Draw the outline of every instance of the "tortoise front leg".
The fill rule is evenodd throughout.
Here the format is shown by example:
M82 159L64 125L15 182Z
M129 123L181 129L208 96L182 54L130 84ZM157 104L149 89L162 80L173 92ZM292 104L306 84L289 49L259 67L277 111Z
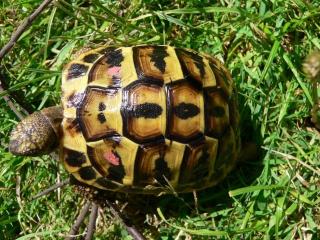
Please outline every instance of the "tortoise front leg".
M304 70L307 76L312 82L312 94L314 105L311 112L312 121L315 125L316 128L320 130L320 53L319 51L315 51L308 56L303 64Z

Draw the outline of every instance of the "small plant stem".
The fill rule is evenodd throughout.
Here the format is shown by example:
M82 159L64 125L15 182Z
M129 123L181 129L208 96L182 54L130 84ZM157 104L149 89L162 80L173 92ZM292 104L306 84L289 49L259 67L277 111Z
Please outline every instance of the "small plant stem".
M93 202L90 215L89 220L87 231L87 233L85 237L85 240L91 240L93 236L93 234L95 230L97 217L98 207L99 207L98 204L94 203Z
M57 189L61 188L69 184L70 182L70 180L68 179L66 180L65 180L54 185L53 185L50 187L42 191L36 195L31 198L31 200L34 200L48 194L53 191Z
M130 220L130 219L123 215L117 207L109 201L107 200L105 200L105 201L111 212L114 216L121 220L129 234L131 235L134 240L146 240L146 239L136 228L132 223Z
M78 233L80 226L84 220L84 219L88 212L91 205L91 202L89 201L87 201L85 205L82 208L75 222L72 226L68 235L68 237L66 237L66 240L71 240L75 239L75 235Z

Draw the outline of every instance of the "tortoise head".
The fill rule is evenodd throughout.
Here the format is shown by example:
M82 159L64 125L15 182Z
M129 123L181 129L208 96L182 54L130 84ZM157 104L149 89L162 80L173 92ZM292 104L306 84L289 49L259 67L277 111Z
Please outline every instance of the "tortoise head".
M62 121L63 115L61 107L50 107L44 109L40 111L35 112L24 119L16 126L11 133L9 147L10 152L16 155L29 156L33 156L46 154L54 150L57 146L59 142L59 129Z

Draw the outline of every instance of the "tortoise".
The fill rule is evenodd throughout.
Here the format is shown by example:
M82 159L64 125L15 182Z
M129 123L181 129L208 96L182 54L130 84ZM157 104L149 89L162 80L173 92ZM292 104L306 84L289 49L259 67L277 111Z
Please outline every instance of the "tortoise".
M50 107L33 113L20 122L11 133L9 149L15 155L35 156L48 153L59 147L61 161L66 169L78 182L98 189L129 193L156 194L200 190L217 184L232 170L239 158L240 146L239 115L236 90L230 74L219 60L206 54L198 53L192 50L163 45L141 45L130 47L102 47L82 52L64 68L62 76L62 89L61 106Z

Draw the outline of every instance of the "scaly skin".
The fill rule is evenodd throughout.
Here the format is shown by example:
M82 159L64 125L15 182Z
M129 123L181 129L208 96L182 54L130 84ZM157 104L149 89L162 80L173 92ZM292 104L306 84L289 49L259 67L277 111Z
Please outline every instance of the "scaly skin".
M46 154L54 150L58 145L59 141L59 129L63 116L61 107L50 107L44 109L40 111L35 112L27 117L21 121L11 133L9 147L9 151L15 155L32 156L41 155Z
M312 82L312 95L314 103L314 105L311 112L312 119L311 119L313 123L314 123L316 128L320 130L320 52L318 51L314 51L316 52L311 53L306 59L303 65L304 69L304 71L308 77Z

